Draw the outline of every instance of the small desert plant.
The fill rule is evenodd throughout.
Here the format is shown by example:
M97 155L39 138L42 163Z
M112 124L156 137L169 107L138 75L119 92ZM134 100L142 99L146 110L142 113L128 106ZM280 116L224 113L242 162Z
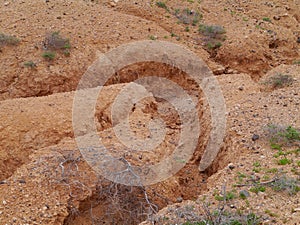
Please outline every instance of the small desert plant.
M295 128L291 126L282 126L271 124L269 124L266 128L266 132L267 132L266 136L270 139L271 148L279 150L281 150L283 145L290 145L296 142L300 141L300 133L299 129Z
M159 8L163 8L167 10L168 10L168 8L165 2L159 1L157 3L156 1L156 6L161 7Z
M54 53L56 52L53 52L47 51L43 53L42 56L44 58L48 60L53 60L54 59L56 54Z
M24 61L24 66L27 67L32 68L32 69L36 67L37 67L36 63L35 63L32 61L26 61L25 63Z
M203 205L204 215L195 215L191 216L189 213L189 220L188 218L186 222L182 223L182 225L256 225L261 224L261 220L260 217L253 213L252 212L248 213L237 213L239 212L232 213L228 211L225 210L225 205L221 206L217 208L211 208L209 204L207 203L203 203ZM187 218L184 214L183 218Z
M264 212L270 216L273 217L279 217L279 215L267 209L264 211Z
M201 24L199 27L199 32L206 36L208 36L212 38L216 38L220 35L224 34L225 32L224 28L222 26L216 25L207 25Z
M250 190L248 191L250 191L257 194L259 192L265 192L266 188L264 186L260 185L255 185L254 187L250 188Z
M222 201L227 200L225 201L231 200L237 197L235 195L233 192L226 192L225 195L217 195L216 194L215 199L219 201Z
M178 18L180 23L187 24L191 24L192 26L196 26L200 21L202 18L203 17L201 13L197 11L191 10L188 8L186 8L182 10L178 9L176 9L174 15Z
M61 36L59 31L48 34L47 33L44 43L46 49L52 49L57 50L61 49L64 50L69 49L71 48L70 41L68 38L65 38Z
M150 35L149 38L151 40L157 40L157 37L153 35Z
M201 24L199 27L199 32L203 35L205 36L205 40L206 46L208 49L213 50L218 48L222 46L222 42L226 39L225 34L226 33L224 28L222 26L216 25L209 25Z
M277 163L279 164L277 165L284 165L291 164L291 160L287 158L282 158L284 159L279 159Z
M63 52L64 55L66 56L70 56L70 50L69 49L65 49Z
M271 22L271 19L269 17L265 17L264 16L263 21L270 22Z
M261 220L260 217L253 213L247 213L243 214L235 213L230 213L226 211L219 209L216 210L211 212L212 211L207 211L204 219L201 220L196 222L187 222L182 224L189 225L257 225L261 224Z
M273 88L280 88L291 85L292 84L294 80L292 76L290 75L279 73L277 73L269 78L265 83L265 84L269 85Z
M269 184L269 186L275 191L285 191L289 193L291 195L293 195L300 191L300 184L299 179L290 178L285 176L282 176L277 179L273 180L275 181Z
M211 50L219 48L222 46L222 43L218 41L217 42L213 41L212 42L208 42L207 44L207 48Z
M248 192L243 190L244 191L240 191L239 193L239 197L244 200L248 198L247 197L251 196L250 195Z
M266 187L270 187L275 191L281 192L279 191L285 191L291 195L298 194L296 193L300 191L300 182L299 178L297 179L285 176L286 175L282 175L276 174L273 179L269 180L271 181L260 182L256 182L248 184L243 184L240 186L247 186L251 185L250 191L254 193L263 192L267 191L266 190Z
M3 45L17 45L20 41L19 39L14 36L3 34L5 33L0 33L0 46Z
M260 217L252 212L243 212L239 210L236 211L228 210L229 205L228 204L227 199L232 198L226 196L233 196L234 191L230 191L226 192L226 187L224 186L219 194L217 190L214 193L224 197L218 203L217 205L213 206L207 201L205 196L201 201L202 209L200 214L198 207L194 207L193 205L182 206L175 209L170 209L169 211L174 213L174 217L168 217L168 224L196 225L258 225L262 222ZM163 222L157 224L166 224L164 218L166 217L160 218L159 217L155 219L155 222ZM246 198L250 193L245 193Z

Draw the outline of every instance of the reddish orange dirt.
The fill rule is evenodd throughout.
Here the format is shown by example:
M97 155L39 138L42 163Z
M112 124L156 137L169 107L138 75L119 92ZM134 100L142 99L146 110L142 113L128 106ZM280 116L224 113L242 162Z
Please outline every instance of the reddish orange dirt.
M186 224L198 221L207 214L203 202L209 202L213 210L221 203L215 197L223 190L235 192L236 198L224 203L228 214L253 212L261 217L260 224L300 224L300 191L292 195L285 192L278 192L268 187L265 192L252 193L250 181L267 182L282 174L296 180L300 188L300 162L299 153L283 155L291 161L285 165L280 165L276 156L277 151L271 148L266 128L270 124L286 127L290 126L300 129L300 2L296 0L283 1L199 0L175 1L133 0L77 0L21 1L5 0L0 3L0 224L51 224L55 225L124 224ZM154 41L166 41L178 44L191 51L204 61L217 79L225 99L227 121L224 141L221 150L211 166L205 172L199 172L198 167L212 130L210 110L204 94L197 83L179 68L156 62L142 62L127 66L116 72L105 84L96 104L94 118L97 134L112 154L134 165L154 164L171 155L180 138L181 121L175 108L166 101L151 96L136 104L130 113L130 127L136 136L143 139L149 136L149 120L160 118L166 123L166 134L162 143L153 152L133 152L121 143L115 133L111 111L116 97L126 85L142 77L159 76L169 79L183 88L195 101L202 131L195 151L191 158L179 172L164 181L148 186L129 186L113 183L95 172L82 155L76 143L72 121L74 96L77 85L85 72L99 56L123 44L150 39ZM54 31L70 41L70 48L52 49L44 42ZM287 75L290 79L288 85L271 86L270 79L278 74ZM212 32L208 35L200 29L214 25L225 30L220 37ZM19 39L19 43L11 44L2 34L11 35ZM53 61L42 56L45 51L56 51ZM241 190L250 193L246 200L238 197ZM299 148L299 141L286 148L291 151ZM81 130L83 136L87 130Z

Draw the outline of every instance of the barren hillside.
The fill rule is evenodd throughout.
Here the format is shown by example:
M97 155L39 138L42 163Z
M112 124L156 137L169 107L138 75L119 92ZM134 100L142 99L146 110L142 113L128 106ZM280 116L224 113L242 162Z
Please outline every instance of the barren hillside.
M38 0L0 0L0 224L53 224L78 225L101 224L182 224L186 225L265 224L300 224L300 1L192 0L155 1L151 0L92 0ZM221 136L222 142L219 152L209 167L201 170L203 160L213 156L215 149L205 150ZM227 121L220 133L210 136L215 131L223 116ZM105 150L96 146L91 140L101 140ZM202 83L195 79L194 72L204 77ZM194 146L193 152L183 152L187 146ZM137 48L146 41L145 48ZM150 49L165 43L164 47ZM207 88L215 80L213 87ZM84 83L84 77L90 78Z

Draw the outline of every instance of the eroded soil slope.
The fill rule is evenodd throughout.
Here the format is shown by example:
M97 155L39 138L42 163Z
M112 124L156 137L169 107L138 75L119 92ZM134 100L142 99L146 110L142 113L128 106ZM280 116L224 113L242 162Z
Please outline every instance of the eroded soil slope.
M213 208L220 203L215 196L224 190L234 193L236 197L227 202L225 207L231 213L243 214L250 212L259 215L263 224L299 224L300 213L299 190L295 193L277 192L269 187L264 191L250 192L254 182L266 182L272 184L277 180L273 177L284 175L299 182L299 141L294 143L282 152L274 145L270 146L270 138L266 129L270 124L285 128L291 126L299 130L300 126L300 76L300 2L296 0L286 1L240 1L236 0L170 1L115 0L83 1L30 1L0 0L0 201L0 224L138 224L146 219L148 224L180 224L198 221L208 212L202 209L204 195ZM90 65L102 54L122 44L148 39L167 41L179 44L192 51L206 63L217 78L225 98L227 121L226 132L222 149L212 166L202 174L198 170L198 165L206 145L211 128L210 113L205 97L197 84L178 68L152 62L135 64L116 72L106 83L99 98L94 117L97 133L111 152L127 162L139 165L154 162L171 154L180 136L180 120L175 108L161 99L150 97L137 104L130 113L130 128L140 138L147 138L149 134L148 125L153 118L162 118L167 126L165 141L151 154L132 152L120 143L113 129L111 110L115 98L123 87L138 78L146 76L162 76L179 84L195 100L203 131L194 154L190 160L176 175L162 182L146 187L140 186L136 187L114 184L95 173L81 155L75 141L72 120L72 109L75 91L79 81ZM71 45L50 44L48 38L58 34ZM248 194L246 199L239 198L241 190ZM91 128L87 127L82 136Z

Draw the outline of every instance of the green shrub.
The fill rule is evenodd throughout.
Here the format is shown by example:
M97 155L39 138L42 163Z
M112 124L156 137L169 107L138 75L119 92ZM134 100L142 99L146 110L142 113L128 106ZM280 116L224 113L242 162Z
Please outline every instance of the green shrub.
M44 58L48 60L53 60L55 58L56 54L55 52L51 52L47 51L43 53L42 56Z
M240 192L239 195L240 198L244 200L245 199L247 199L247 194L246 196L245 192Z
M206 45L208 49L213 50L221 47L222 45L222 43L218 41L216 42L211 41L213 42L208 42Z
M263 21L270 22L271 22L271 19L269 17L265 17L264 16Z
M156 6L161 7L159 8L163 8L167 10L168 8L165 2L159 1L157 3L156 1Z
M278 165L284 165L291 164L291 160L286 158L285 158L278 160L277 164L278 162Z
M32 69L36 67L37 67L36 63L35 63L32 61L26 61L25 63L24 61L24 66L27 67L32 68Z
M259 192L265 192L266 188L264 186L260 185L257 185L255 186L251 188L250 188L249 192L250 191L257 194Z
M157 37L153 35L150 35L149 38L151 40L157 40Z
M256 167L260 167L261 166L259 162L257 161L253 163L253 166Z

